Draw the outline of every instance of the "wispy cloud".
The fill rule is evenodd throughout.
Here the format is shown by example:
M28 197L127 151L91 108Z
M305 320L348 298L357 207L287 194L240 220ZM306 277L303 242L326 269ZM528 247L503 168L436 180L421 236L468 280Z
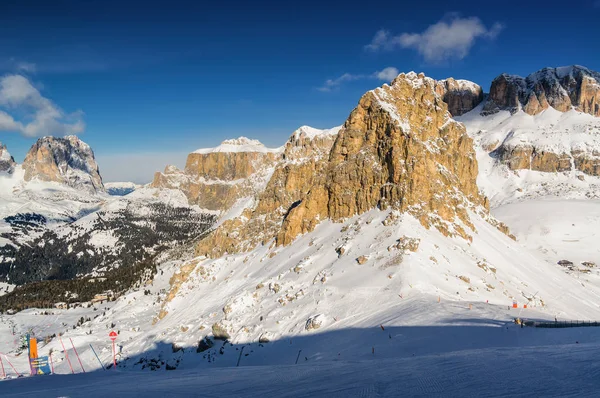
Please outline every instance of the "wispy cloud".
M394 79L399 73L397 68L393 67L387 67L380 71L377 71L371 74L355 74L345 73L338 77L333 79L327 79L322 86L316 89L323 92L330 92L340 88L339 87L344 83L354 81L368 79L376 79L384 81L390 81Z
M373 52L384 51L390 51L400 48L415 49L428 62L435 63L451 59L462 59L467 56L477 39L495 39L503 29L503 25L497 22L487 28L478 17L461 18L454 15L448 20L444 19L430 26L421 33L402 33L398 35L392 35L388 30L381 30L377 32L369 44L365 45L365 50Z
M71 134L81 134L85 128L82 111L66 114L55 104L49 99L41 95L40 91L23 75L14 74L4 76L0 78L0 112L0 131L6 131L17 132L29 137L35 137L47 135L55 135L59 136Z
M16 70L19 72L31 73L35 73L37 69L37 68L36 64L22 61L23 62L18 62L16 65Z
M340 85L346 82L358 80L365 78L365 75L356 75L345 73L344 74L334 79L330 79L326 80L323 86L316 88L320 91L325 92L329 92L335 89L339 88Z

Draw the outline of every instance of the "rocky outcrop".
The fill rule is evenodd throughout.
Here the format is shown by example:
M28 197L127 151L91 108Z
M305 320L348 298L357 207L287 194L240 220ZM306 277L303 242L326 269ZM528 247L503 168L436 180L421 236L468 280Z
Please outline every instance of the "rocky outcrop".
M14 159L7 150L6 146L0 143L0 173L6 173L10 174L14 171L14 167L16 166Z
M484 100L484 94L482 88L478 85L470 81L464 80L456 80L450 77L449 79L441 80L436 83L436 92L448 106L448 110L452 116L459 116L472 110Z
M492 152L492 155L512 170L531 170L543 172L559 172L580 171L585 174L596 176L600 176L600 151L595 151L590 152L579 150L572 150L568 153L556 153L546 150L536 148L535 146L527 145L512 146L508 145L502 145Z
M366 93L340 130L327 156L322 156L329 144L317 145L318 150L310 150L310 144L315 139L300 141L293 136L286 146L284 154L285 161L278 165L265 190L259 195L257 207L244 211L241 217L227 221L197 245L197 254L218 257L224 254L249 250L260 243L264 244L274 238L277 245L287 245L299 235L313 230L322 220L329 219L339 221L377 207L381 209L393 208L414 215L426 227L435 227L446 235L457 235L471 239L464 227L471 228L467 208L485 209L487 201L479 193L476 183L477 163L472 141L466 133L464 126L451 118L447 106L439 92L439 83L423 75L412 73L399 75L391 84ZM302 152L301 161L296 161L292 153Z
M324 183L330 151L334 143L341 126L330 130L319 130L304 126L294 132L285 145L282 155L282 159L277 165L264 189L257 196L257 204L254 209L246 208L240 217L225 221L221 226L198 244L196 249L197 253L201 253L213 257L218 257L225 253L231 253L252 250L257 244L265 244L276 236L280 230L282 221L291 210L300 203L299 199L306 195L313 187Z
M157 172L151 185L155 188L164 188L179 189L183 191L191 204L196 204L205 209L212 210L225 210L231 207L238 199L255 195L257 190L265 184L260 182L268 177L270 170L280 158L281 154L279 149L269 149L257 141L241 137L234 140L226 140L219 147L199 150L188 155L185 170L180 170L173 166L167 166L163 173Z
M46 137L40 138L32 147L27 154L23 164L26 181L37 180L61 183L76 188L81 188L93 191L103 191L104 187L97 163L92 149L85 143L75 136L68 136L64 138Z
M550 106L559 111L564 112L573 109L596 116L600 116L600 74L581 66L574 65L569 67L545 68L530 75L525 78L513 75L503 74L496 78L492 83L489 95L482 112L483 115L493 114L501 110L507 110L513 113L520 109L531 115L538 114Z

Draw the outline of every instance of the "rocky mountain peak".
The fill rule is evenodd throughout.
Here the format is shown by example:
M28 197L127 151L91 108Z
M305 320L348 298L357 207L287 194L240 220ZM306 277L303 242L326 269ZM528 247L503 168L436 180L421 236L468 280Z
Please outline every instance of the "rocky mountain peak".
M224 254L249 250L261 243L265 244L274 239L277 245L288 245L299 235L311 231L324 219L338 221L375 209L394 209L411 214L425 226L436 228L446 235L455 235L470 239L468 229L472 227L466 209L478 209L485 214L486 199L480 195L476 184L477 164L472 141L466 133L464 126L451 118L446 104L437 89L440 83L423 75L412 72L399 75L392 83L368 92L363 96L338 133L327 155L321 157L317 151L300 162L282 162L277 165L266 187L258 196L254 207L246 209L240 217L226 221L197 245L197 254L217 257ZM292 136L286 147L286 152L300 140L308 138L312 130L303 128Z
M484 94L482 88L475 83L467 80L456 80L452 78L437 81L436 91L448 105L448 109L452 116L460 116L472 110L484 100Z
M238 199L256 194L256 186L263 186L260 182L268 171L281 157L282 148L273 149L268 148L258 141L244 137L226 140L216 147L196 150L188 155L184 171L172 166L167 166L163 172L156 172L151 187L178 189L183 191L191 204L195 204L205 209L222 211L231 207Z
M550 68L544 68L529 75L525 78L516 75L502 74L493 80L488 98L482 112L483 115L493 114L501 110L507 110L513 113L521 109L531 115L535 115L550 107L562 112L573 109L596 116L600 116L600 73L591 70L582 66L575 65L566 67Z
M8 151L6 146L0 142L0 172L8 173L12 173L16 164L14 159Z
M68 136L63 138L51 137L40 138L31 148L27 154L23 164L23 168L25 172L25 180L30 181L36 179L43 181L50 181L65 184L74 188L82 188L94 191L103 191L104 187L97 163L92 149L85 143L75 136Z

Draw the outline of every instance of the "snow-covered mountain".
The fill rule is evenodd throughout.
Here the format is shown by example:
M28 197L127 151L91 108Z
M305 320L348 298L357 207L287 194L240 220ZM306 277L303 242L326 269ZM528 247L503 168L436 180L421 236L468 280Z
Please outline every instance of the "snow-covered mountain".
M598 73L579 66L546 68L523 78L503 74L494 80L487 99L471 111L455 119L463 123L475 142L480 170L478 184L490 198L493 204L501 204L516 200L546 196L569 198L598 198L600 194L600 123L595 104L600 98L600 91L594 91L600 81ZM547 99L543 107L534 110L530 104L535 95Z
M152 207L172 201L185 210L185 218L211 210L217 221L207 220L201 236L165 240L165 247L150 246L158 271L136 276L138 283L113 303L54 311L65 322L32 309L10 317L17 324L35 324L36 334L43 336L61 332L74 341L87 369L99 367L88 344L102 347L100 359L107 362L110 356L106 330L119 330L120 367L139 370L178 369L219 366L292 364L294 360L304 362L362 360L383 357L403 358L493 347L516 347L574 343L574 333L524 332L512 325L513 318L599 320L600 253L592 247L596 229L585 224L598 218L595 201L573 202L596 195L600 184L595 167L598 119L588 106L593 97L581 93L595 73L581 67L546 69L502 92L496 78L493 92L485 100L478 85L462 80L437 81L417 73L400 74L393 82L365 93L341 127L322 130L304 126L293 132L282 148L270 149L248 138L228 140L216 148L197 150L189 154L184 171L170 166L150 185L122 198L112 198L95 211L53 231L55 241L69 242L80 233L99 247L120 247L115 238L123 219L114 215L124 209L139 209L139 200L158 200L135 214L130 228L158 221ZM542 97L542 88L550 106L536 113L519 98L511 105L514 89ZM56 339L49 339L40 351L52 350L58 372L67 373L66 356ZM567 92L572 107L560 110L559 101L547 99L557 93ZM575 338L592 340L596 335L588 329Z
M10 174L14 171L15 163L14 159L8 151L5 145L0 142L0 173L5 173Z
M39 180L49 182L57 182L78 189L85 189L95 192L104 190L101 176L92 149L85 143L75 136L68 136L64 138L43 137L35 143L27 154L22 165L24 172L25 181Z
M172 248L195 239L211 227L215 220L214 214L196 206L190 206L184 195L179 191L142 188L126 197L115 197L106 193L99 170L90 147L75 137L57 138L45 137L35 142L22 165L15 165L3 146L3 158L10 159L12 173L0 172L0 277L3 282L20 285L31 282L49 280L67 280L92 275L104 275L114 269L149 265L154 257L166 247ZM32 301L21 295L20 308L30 306ZM87 289L91 292L98 289Z
M582 66L575 65L566 67L550 68L545 68L533 73L525 78L514 75L503 74L496 78L492 83L487 101L482 111L483 114L492 114L501 110L508 110L513 113L521 109L528 114L535 115L551 107L561 112L565 112L573 109L596 116L600 116L600 73L588 69Z

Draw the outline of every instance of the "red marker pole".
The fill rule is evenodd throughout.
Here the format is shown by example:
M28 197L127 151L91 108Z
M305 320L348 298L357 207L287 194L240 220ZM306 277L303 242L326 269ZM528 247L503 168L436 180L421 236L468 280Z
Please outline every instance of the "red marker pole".
M115 370L117 365L116 362L116 353L115 342L117 337L117 333L115 331L111 331L109 335L109 337L112 341L113 351L113 363Z
M0 358L0 364L2 367L2 378L5 379L6 377L6 375L2 360L1 355Z
M70 337L70 341L72 345L74 351L79 362L82 369L83 373L85 373L85 370L83 366L79 356L77 352L75 347L74 346L72 339Z

